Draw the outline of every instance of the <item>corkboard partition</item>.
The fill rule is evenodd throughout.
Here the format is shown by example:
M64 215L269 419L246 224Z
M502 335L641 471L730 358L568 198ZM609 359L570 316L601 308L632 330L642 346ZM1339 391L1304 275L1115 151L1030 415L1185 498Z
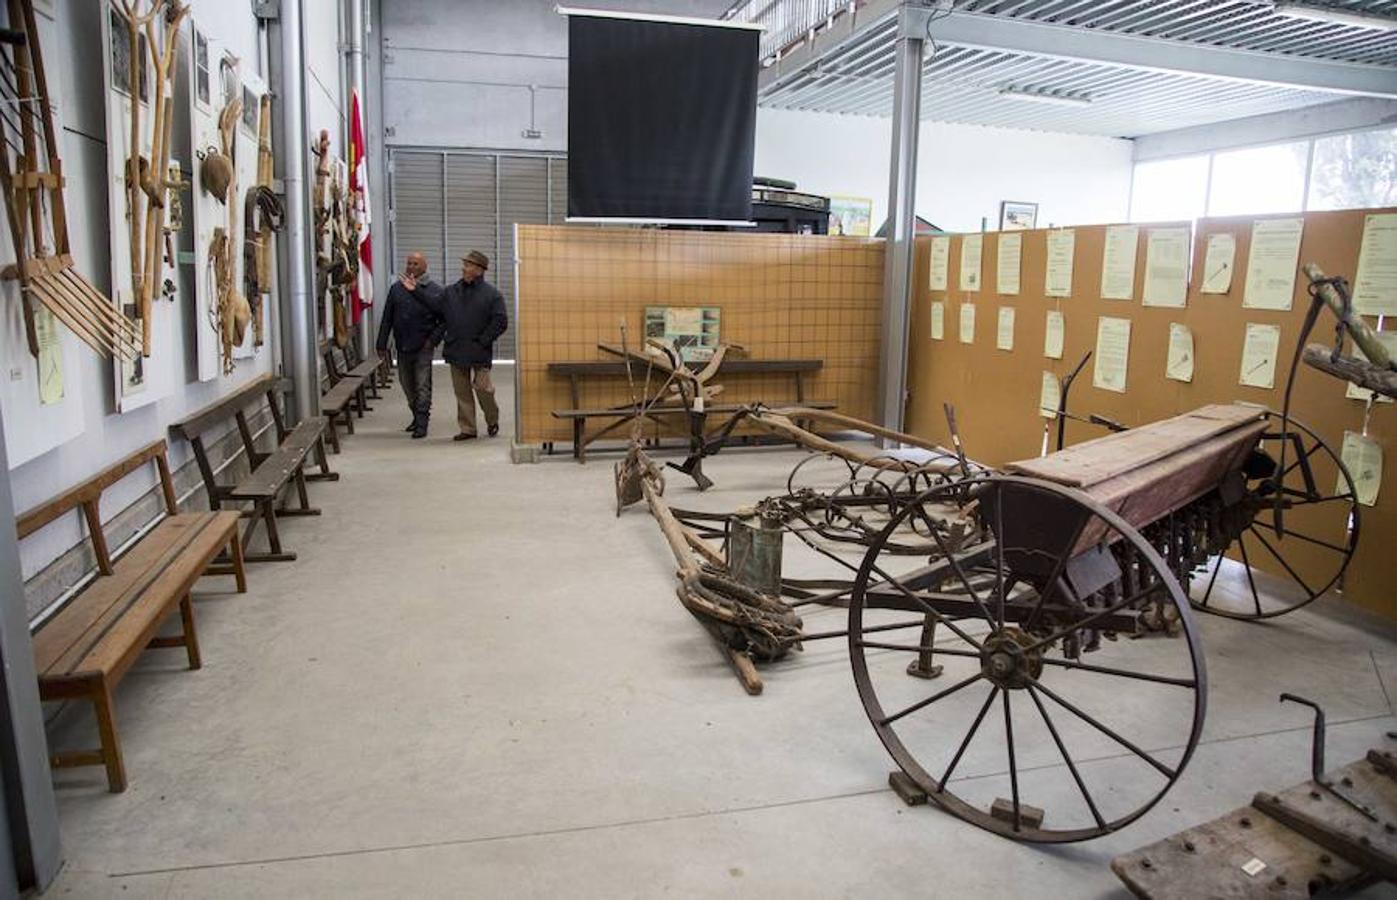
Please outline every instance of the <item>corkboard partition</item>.
M1291 356L1309 301L1303 275L1298 275L1290 311L1243 309L1242 298L1253 220L1249 218L1203 219L1196 223L1187 307L1182 309L1143 307L1141 300L1149 229L1189 223L1141 225L1132 301L1100 299L1106 226L1077 227L1071 298L1048 298L1044 290L1047 230L1023 231L1020 295L997 295L997 233L984 236L980 293L958 291L961 238L950 239L948 291L929 291L930 238L917 241L909 356L907 430L941 442L949 435L941 404L953 403L969 456L992 465L1039 455L1046 421L1037 414L1043 370L1065 377L1087 351L1094 350L1099 315L1131 319L1130 353L1125 394L1094 388L1090 361L1072 386L1068 409L1079 415L1100 414L1132 426L1172 416L1214 402L1246 401L1280 409ZM1382 444L1388 477L1375 507L1363 507L1360 547L1348 572L1345 592L1351 601L1397 619L1397 597L1392 590L1393 552L1397 540L1397 407L1378 405L1371 416L1368 433ZM1345 430L1362 431L1366 404L1344 398L1345 384L1302 365L1294 393L1292 415L1315 430L1338 454ZM1354 277L1366 210L1306 213L1299 262L1319 264L1328 273ZM1281 336L1275 388L1268 390L1238 384L1246 323L1280 324ZM1229 294L1199 294L1208 237L1224 231L1236 236L1236 264ZM1193 382L1184 384L1164 377L1170 322L1186 324L1194 335L1196 361ZM1064 352L1060 361L1044 357L1046 313L1061 309L1065 322ZM1006 304L1017 309L1013 351L996 350L998 308ZM1292 539L1284 544L1285 559L1302 575L1314 570L1316 550ZM976 303L976 331L973 345L959 342L960 303ZM930 338L931 301L946 301L944 340ZM1069 444L1105 434L1101 428L1069 421L1065 432ZM1342 534L1343 522L1313 517L1307 524L1335 539ZM1334 319L1325 311L1313 339L1332 341ZM1322 487L1335 485L1336 468L1320 464L1316 474ZM1273 559L1251 559L1254 564L1273 571L1281 568Z
M722 342L743 344L752 359L820 358L825 366L806 381L807 399L835 401L840 412L863 418L873 415L877 387L884 255L882 241L859 238L520 225L517 232L518 288L517 322L520 437L526 443L571 440L571 425L550 415L553 410L572 408L568 379L548 375L548 363L611 359L596 348L599 342L618 344L624 319L632 347L640 344L645 306L720 306ZM723 403L755 401L789 402L795 399L790 375L720 376ZM595 410L630 402L625 378L594 378L583 381L581 407Z

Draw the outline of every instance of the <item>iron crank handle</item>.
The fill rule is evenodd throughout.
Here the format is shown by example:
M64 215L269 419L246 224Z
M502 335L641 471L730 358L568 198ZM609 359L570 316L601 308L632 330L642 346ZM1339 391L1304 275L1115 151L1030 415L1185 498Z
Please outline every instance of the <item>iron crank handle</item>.
M1312 777L1315 782L1323 784L1323 774L1325 766L1325 714L1322 708L1316 703L1308 699L1289 693L1282 693L1279 698L1280 702L1291 701L1310 707L1315 712L1312 743Z

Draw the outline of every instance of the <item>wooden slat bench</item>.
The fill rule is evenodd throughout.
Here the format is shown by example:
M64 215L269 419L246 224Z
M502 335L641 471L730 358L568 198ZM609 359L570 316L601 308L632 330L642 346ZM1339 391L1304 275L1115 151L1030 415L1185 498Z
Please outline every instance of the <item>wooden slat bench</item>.
M348 376L364 377L370 396L374 399L380 399L379 389L388 386L391 380L392 367L389 362L374 354L367 358L359 356L359 345L357 339L351 339L342 352Z
M190 441L213 510L219 510L225 503L250 502L253 508L243 514L252 518L241 539L245 557L248 561L291 561L297 554L283 550L277 526L277 516L320 515L320 510L310 506L306 480L338 480L339 475L329 469L323 438L328 421L322 415L305 420L292 429L286 427L278 397L289 389L289 380L269 374L259 376L219 401L172 425L170 431ZM216 425L234 419L251 472L235 484L219 484L205 447L202 436ZM275 427L277 446L271 453L257 449L245 409L264 402L268 405ZM264 524L271 550L267 553L246 552L259 522ZM300 505L294 509L279 502L280 494L294 483ZM321 472L306 474L306 461L313 451Z
M328 433L331 445L335 453L342 452L336 422L342 419L348 434L354 434L355 428L353 419L356 415L361 418L370 407L367 400L367 385L372 382L372 372L356 374L344 371L346 367L335 357L339 350L332 342L321 342L320 348L328 385L321 397L321 409L329 421Z
M581 406L582 380L590 378L625 378L627 373L626 362L614 361L549 362L547 369L550 376L569 378L571 408L552 411L553 417L572 421L572 455L580 462L585 461L586 448L600 438L614 431L635 415L635 408L630 404L607 409L586 409ZM716 375L792 375L796 405L832 410L836 405L827 401L805 401L805 377L821 371L824 361L817 359L741 359L728 357L723 359ZM586 436L586 421L591 418L609 418L617 420L591 436ZM648 413L659 422L661 416L683 415L685 410L660 404ZM734 413L740 406L736 404L709 405L707 412L711 414ZM632 363L632 375L638 380L644 378L645 366ZM694 361L685 365L694 372L704 369L706 362ZM652 387L658 387L662 376L654 380Z
M33 641L41 700L87 699L94 704L100 741L98 750L58 752L51 756L52 767L105 765L110 791L124 791L127 781L114 713L113 696L117 684L145 648L185 647L190 669L199 669L201 662L190 592L202 575L233 574L239 592L247 591L236 511L178 513L164 440L151 444L50 501L17 517L17 532L21 540L67 513L81 509L97 565L96 577L38 630ZM120 557L112 558L102 527L100 505L103 490L154 460L164 500L164 516ZM178 611L182 626L180 636L158 637L161 626ZM215 559L226 550L229 564L214 565Z

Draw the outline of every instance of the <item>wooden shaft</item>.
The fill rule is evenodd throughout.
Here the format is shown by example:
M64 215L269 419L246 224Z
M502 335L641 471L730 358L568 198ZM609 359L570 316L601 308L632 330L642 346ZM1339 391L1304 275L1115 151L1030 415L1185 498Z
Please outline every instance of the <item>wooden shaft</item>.
M56 126L54 122L49 91L32 0L23 0L22 7L27 51L31 64L40 109L38 116L43 128L49 172L56 177L50 192L50 208L56 255L65 256L71 252L67 230L66 211L63 196L62 171ZM11 23L16 22L12 12Z
M143 23L126 0L122 0L128 32L128 83L131 106L130 117L130 150L127 162L127 217L129 241L128 251L132 282L132 299L140 310L143 271L140 242L141 234L139 206L140 189L140 119L141 97L139 77L141 61L139 35ZM148 315L142 327L142 352L149 356L150 323Z
M1315 368L1364 388L1380 393L1388 397L1397 398L1397 371L1390 369L1382 369L1358 358L1340 354L1337 360L1332 359L1332 349L1318 344L1308 344L1302 355L1305 363Z
M112 562L102 526L99 506L100 496L82 502L81 506L87 523L99 573L103 575L111 575L113 571Z
M78 337L100 354L110 356L113 352L110 339L104 335L92 324L87 319L74 315L65 302L46 293L36 285L35 290L44 306Z
M1351 310L1346 313L1344 309L1342 299L1331 283L1323 283L1318 286L1317 292L1320 298L1343 323L1353 338L1355 343L1373 365L1381 369L1394 369L1394 362L1390 353L1378 338L1376 333L1359 314ZM1320 267L1312 263L1308 263L1303 266L1303 271L1312 284L1323 281L1327 277Z

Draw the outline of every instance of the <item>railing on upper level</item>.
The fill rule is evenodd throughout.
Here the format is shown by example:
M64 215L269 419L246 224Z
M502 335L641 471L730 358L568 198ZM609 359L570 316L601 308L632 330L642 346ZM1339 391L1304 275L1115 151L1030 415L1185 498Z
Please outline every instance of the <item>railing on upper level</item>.
M764 65L780 57L828 26L840 16L851 13L867 0L745 0L729 11L725 18L736 21L757 23L765 27L760 42L761 59Z

